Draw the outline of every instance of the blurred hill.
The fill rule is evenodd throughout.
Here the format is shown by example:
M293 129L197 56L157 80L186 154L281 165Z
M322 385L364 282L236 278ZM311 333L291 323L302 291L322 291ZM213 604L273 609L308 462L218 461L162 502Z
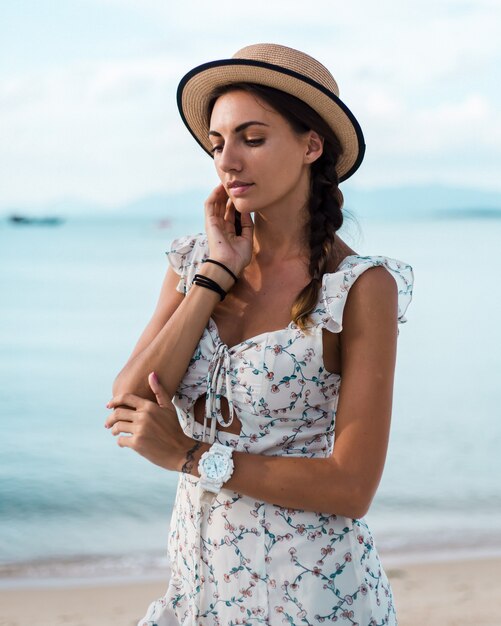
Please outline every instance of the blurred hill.
M501 218L501 192L478 189L449 187L437 185L407 186L386 188L364 189L342 185L346 209L359 217L407 217L411 215L415 217L462 218ZM90 203L74 198L65 198L53 203L30 207L20 207L14 206L5 208L0 212L5 216L12 214L23 214L31 216L45 215L67 217L77 216L81 218L86 216L94 218L101 216L108 218L142 217L154 219L164 219L195 216L202 214L204 202L208 192L205 188L169 194L155 194L142 197L121 206L106 207Z

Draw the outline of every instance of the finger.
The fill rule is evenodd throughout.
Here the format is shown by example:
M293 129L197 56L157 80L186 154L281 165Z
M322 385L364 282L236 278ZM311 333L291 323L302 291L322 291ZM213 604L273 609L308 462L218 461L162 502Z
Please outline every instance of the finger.
M136 409L144 405L146 401L141 397L131 393L126 393L115 396L110 400L108 404L108 408L114 408L123 405Z
M224 223L226 233L235 234L235 208L233 204L229 198L227 205L224 217Z
M226 208L226 204L228 196L224 187L221 183L214 189L208 197L205 203L205 207L207 216L214 216L223 217Z
M214 204L215 214L219 217L225 218L224 217L229 197L223 184L221 184L216 188Z
M134 437L132 436L121 436L117 438L117 444L121 447L125 447L134 448L134 440L133 442Z
M137 427L136 425L130 422L126 421L117 421L113 426L110 432L115 436L124 433L131 434L135 434Z
M226 220L230 218L233 213L234 215L234 210L235 208L231 199L232 198L228 198L226 203L225 206L225 212L224 219Z
M215 201L219 201L222 196L227 196L225 187L224 187L223 183L219 182L213 189L210 195L209 194L208 200L213 202Z
M241 221L242 237L248 238L252 236L253 232L254 224L250 213L240 213Z
M105 422L105 428L111 428L116 422L122 421L133 422L137 412L134 410L121 407L114 410L107 418Z
M157 404L162 407L166 407L170 405L171 401L167 393L161 384L156 373L155 372L151 372L148 377L148 381L153 392L157 400Z

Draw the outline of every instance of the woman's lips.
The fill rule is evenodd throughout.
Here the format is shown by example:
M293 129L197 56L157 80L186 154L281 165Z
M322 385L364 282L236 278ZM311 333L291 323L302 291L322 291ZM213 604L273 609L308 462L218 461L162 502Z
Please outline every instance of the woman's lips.
M250 184L244 184L236 186L230 187L229 190L233 196L240 196L245 194L253 185L253 183Z

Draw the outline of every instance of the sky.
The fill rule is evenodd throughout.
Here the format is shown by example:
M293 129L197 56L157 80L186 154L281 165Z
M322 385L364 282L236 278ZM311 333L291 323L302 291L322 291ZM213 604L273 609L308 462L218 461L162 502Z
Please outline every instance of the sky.
M363 126L367 147L365 161L349 183L352 187L371 188L432 183L501 191L501 115L500 46L501 0L377 0L289 0L238 2L234 0L16 0L0 4L0 209L40 206L70 198L111 208L147 196L207 187L209 191L218 183L211 159L202 151L183 125L176 106L176 88L184 73L206 61L231 57L237 50L252 43L273 42L303 50L327 66L340 86L340 95Z

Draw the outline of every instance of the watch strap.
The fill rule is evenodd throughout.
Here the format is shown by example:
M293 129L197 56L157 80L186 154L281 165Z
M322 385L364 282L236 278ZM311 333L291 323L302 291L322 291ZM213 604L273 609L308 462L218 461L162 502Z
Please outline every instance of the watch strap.
M224 481L225 482L230 478L233 472L233 463L232 456L234 449L230 446L223 445L218 442L214 442L208 450L201 457L198 465L198 469L200 476L198 487L200 501L203 502L212 503L221 489L223 484L223 480L217 483L207 479L204 471L203 462L207 457L213 454L220 454L226 456L229 462L229 471Z

